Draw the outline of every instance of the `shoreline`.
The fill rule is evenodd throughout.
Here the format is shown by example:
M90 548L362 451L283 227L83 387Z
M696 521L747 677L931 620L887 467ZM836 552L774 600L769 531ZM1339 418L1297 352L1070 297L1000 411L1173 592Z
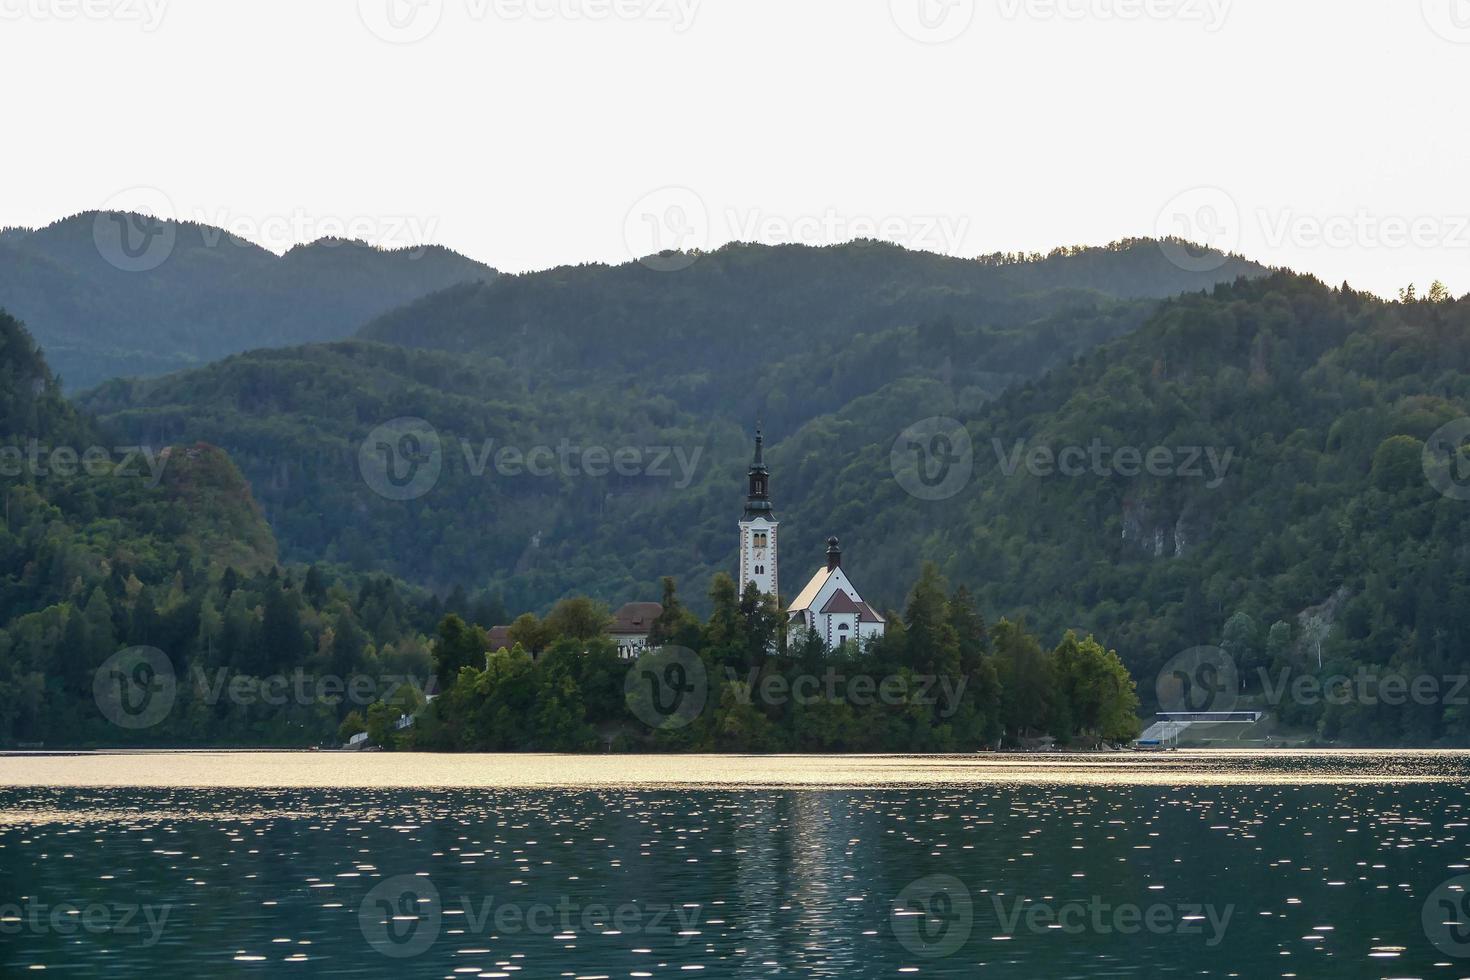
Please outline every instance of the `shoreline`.
M1190 745L1167 748L1069 749L1061 748L1029 750L1022 749L924 753L898 751L886 752L663 752L464 752L336 748L207 746L157 747L117 747L0 749L0 759L59 757L228 754L237 755L414 756L436 758L458 758L484 756L515 758L551 757L585 759L646 758L771 758L820 758L843 759L882 758L937 758L1006 759L1052 757L1102 758L1134 757L1163 758L1179 754L1228 753L1275 757L1285 754L1381 753L1470 753L1470 746L1299 745L1277 742L1257 744Z

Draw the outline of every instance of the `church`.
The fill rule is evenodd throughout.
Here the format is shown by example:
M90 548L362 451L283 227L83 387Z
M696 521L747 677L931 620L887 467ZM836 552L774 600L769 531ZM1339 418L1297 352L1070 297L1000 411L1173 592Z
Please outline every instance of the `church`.
M883 635L886 625L883 617L864 601L842 567L842 552L838 538L832 536L828 541L826 564L815 572L788 609L791 629L804 628L823 638L831 649ZM739 523L741 537L739 583L742 593L748 583L754 583L761 593L779 597L778 522L775 516L770 490L770 475L763 458L763 433L757 428L755 454L748 475L748 490L743 517Z

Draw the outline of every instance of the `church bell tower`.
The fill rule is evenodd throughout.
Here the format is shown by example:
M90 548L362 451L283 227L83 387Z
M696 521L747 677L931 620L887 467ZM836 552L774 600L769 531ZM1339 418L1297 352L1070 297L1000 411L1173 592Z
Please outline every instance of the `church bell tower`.
M763 460L763 433L758 425L756 436L754 459L748 472L748 491L743 517L739 524L741 539L739 585L742 595L747 584L753 581L761 593L779 597L778 583L777 534L779 524L774 515L769 483L769 472Z

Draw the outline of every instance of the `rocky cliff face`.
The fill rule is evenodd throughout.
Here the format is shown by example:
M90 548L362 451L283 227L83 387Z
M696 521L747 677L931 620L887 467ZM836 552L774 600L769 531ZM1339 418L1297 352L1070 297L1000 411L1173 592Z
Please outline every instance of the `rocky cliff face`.
M1191 501L1170 501L1153 498L1131 498L1124 498L1121 510L1122 539L1155 558L1181 558L1208 535L1209 527L1202 508Z

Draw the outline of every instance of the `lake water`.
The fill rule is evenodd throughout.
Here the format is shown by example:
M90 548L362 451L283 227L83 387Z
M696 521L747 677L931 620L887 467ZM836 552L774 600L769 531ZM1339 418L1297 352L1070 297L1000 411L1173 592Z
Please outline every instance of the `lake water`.
M41 969L64 976L586 977L1470 977L1470 758L1462 753L1342 753L1258 755L1227 753L1089 756L756 758L167 753L0 758L0 976Z

